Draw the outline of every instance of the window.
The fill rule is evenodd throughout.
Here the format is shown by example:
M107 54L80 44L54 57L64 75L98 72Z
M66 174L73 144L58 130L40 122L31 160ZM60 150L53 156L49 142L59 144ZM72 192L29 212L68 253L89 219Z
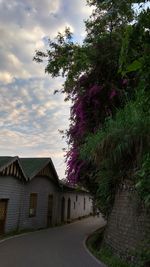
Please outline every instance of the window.
M31 193L30 196L29 212L29 217L33 217L36 216L37 202L37 194L35 193Z
M74 203L74 210L75 208L75 201Z

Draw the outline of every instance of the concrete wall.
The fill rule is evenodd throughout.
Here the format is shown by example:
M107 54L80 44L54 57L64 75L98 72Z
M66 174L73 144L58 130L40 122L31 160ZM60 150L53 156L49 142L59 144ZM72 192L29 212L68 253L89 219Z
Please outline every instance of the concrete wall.
M57 213L58 207L58 197L57 186L49 179L45 177L35 177L35 178L25 185L25 190L23 198L22 210L20 227L21 229L32 228L36 229L41 228L47 227L47 222L48 202L48 197L51 193L53 196L53 207L52 224L54 225L58 223ZM30 194L32 193L37 193L37 209L36 216L34 217L29 217L29 210Z
M8 199L7 213L6 220L5 228L5 232L13 231L18 229L20 220L20 211L22 200L22 196L24 193L24 186L22 181L21 181L17 178L6 176L1 176L0 179L0 199Z
M108 220L108 224L107 229L105 233L104 242L109 245L112 249L120 255L126 257L127 255L132 258L133 253L132 253L135 249L139 249L142 245L144 240L150 235L150 215L144 208L140 200L134 187L129 181L125 181L120 187L116 195L114 206L111 214Z
M61 193L59 199L59 220L61 223L61 203L63 196L65 200L65 220L63 221L67 221L67 217L68 201L70 198L71 203L70 220L73 220L84 216L89 215L93 212L93 201L90 195L86 193L71 192L67 192L65 193ZM85 200L85 208L84 205L84 198Z

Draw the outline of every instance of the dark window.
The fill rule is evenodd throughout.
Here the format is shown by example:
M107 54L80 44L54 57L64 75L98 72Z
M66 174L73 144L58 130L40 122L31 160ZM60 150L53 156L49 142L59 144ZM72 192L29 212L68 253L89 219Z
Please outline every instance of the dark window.
M75 208L75 201L74 203L74 210Z
M37 193L31 193L30 196L29 212L29 217L33 217L36 216L37 204Z
M71 214L71 201L69 197L68 201L67 214L67 220L70 220Z
M62 197L61 204L61 222L64 222L65 220L65 199L66 198Z
M84 196L84 211L85 209L86 205L86 201Z
M52 222L53 210L53 195L49 195L48 198L48 206L47 221L47 225L48 227L52 226Z

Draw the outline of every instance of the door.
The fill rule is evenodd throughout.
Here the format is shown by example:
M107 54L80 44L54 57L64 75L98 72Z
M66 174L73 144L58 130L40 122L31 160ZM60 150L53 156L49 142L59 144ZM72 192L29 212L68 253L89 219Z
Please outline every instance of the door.
M47 222L47 227L48 227L52 226L53 212L53 195L49 195L48 198L48 207Z
M63 223L65 220L65 199L66 198L62 197L61 204L61 222Z
M67 214L67 220L70 220L71 210L71 201L69 197L68 201Z
M0 199L0 235L4 234L5 230L6 215L7 213L7 206L8 200L6 199Z

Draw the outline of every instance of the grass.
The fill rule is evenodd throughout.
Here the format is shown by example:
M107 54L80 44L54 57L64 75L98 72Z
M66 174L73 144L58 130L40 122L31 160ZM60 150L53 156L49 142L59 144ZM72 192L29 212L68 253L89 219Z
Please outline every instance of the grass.
M108 266L109 267L136 267L131 264L125 262L118 257L114 255L110 248L105 245L101 246L101 242L103 238L103 236L104 228L97 231L92 235L88 238L86 244L91 253L102 262Z

